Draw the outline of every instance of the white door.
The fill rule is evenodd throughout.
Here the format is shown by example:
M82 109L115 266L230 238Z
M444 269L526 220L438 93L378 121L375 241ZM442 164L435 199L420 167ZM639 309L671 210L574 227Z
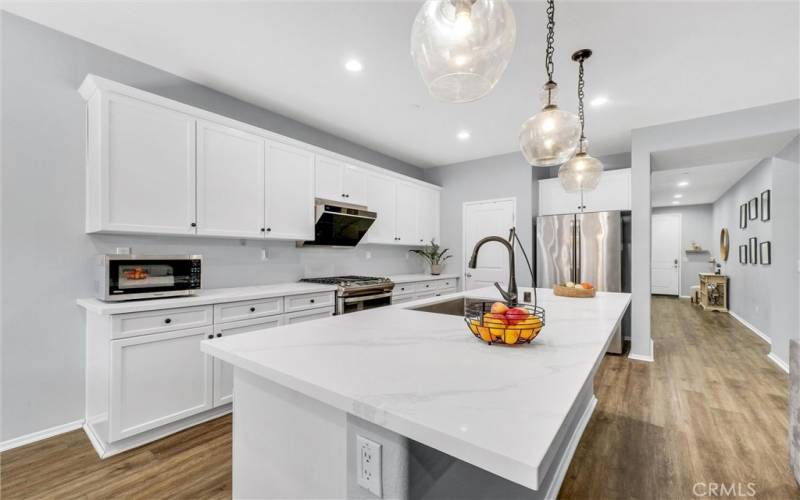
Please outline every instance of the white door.
M652 216L651 223L651 293L656 294L680 295L680 270L681 248L681 214L657 214Z
M596 189L584 193L583 198L584 211L589 212L624 210L630 210L631 206L630 169L621 169L604 172Z
M315 193L317 198L335 201L344 201L343 181L346 164L340 161L320 155L315 155Z
M396 233L397 243L403 245L419 245L418 226L418 187L412 184L404 182L398 182L396 185Z
M508 238L510 229L515 226L515 199L492 200L463 203L463 264L465 279L464 290L490 286L498 281L503 287L507 284L509 273L509 258L507 248L498 242L487 242L481 249L478 256L476 269L469 269L468 264L476 243L486 236L498 236L504 239Z
M350 165L346 165L343 172L342 189L345 202L357 205L367 205L367 172L363 169Z
M208 122L197 122L197 234L206 235L242 237L261 237L264 224L264 140L258 136Z
M440 194L437 190L425 188L419 188L418 214L419 240L419 244L428 244L433 238L439 243L439 198Z
M368 210L376 213L377 217L366 234L366 242L371 243L393 244L397 243L395 226L396 220L396 201L395 186L396 182L393 178L371 173L367 176L367 186L366 203Z
M308 151L269 140L266 144L266 182L265 219L266 223L265 234L268 239L314 240L314 154Z
M113 95L104 101L106 116L101 143L107 145L103 151L101 180L103 184L102 225L106 230L154 233L195 234L195 120L189 116L122 96Z
M232 402L233 386L233 366L217 358L214 358L213 365L213 406L215 407ZM215 326L214 329L215 337L223 337L277 327L283 324L283 316L273 316L275 317L258 318L228 323Z
M212 408L212 359L200 350L200 343L203 339L213 337L211 326L127 338L111 341L111 401L109 413L109 441L116 441L199 413Z

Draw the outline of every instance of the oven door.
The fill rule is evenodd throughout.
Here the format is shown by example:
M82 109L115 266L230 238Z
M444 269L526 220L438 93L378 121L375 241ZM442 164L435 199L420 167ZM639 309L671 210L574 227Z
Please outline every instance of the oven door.
M391 305L392 291L374 294L357 296L341 297L337 298L337 314L343 314L365 310L384 306Z
M199 259L167 259L130 258L126 259L109 259L106 264L107 284L105 292L107 300L124 300L138 298L148 298L181 295L187 295L192 290L201 288L201 264Z

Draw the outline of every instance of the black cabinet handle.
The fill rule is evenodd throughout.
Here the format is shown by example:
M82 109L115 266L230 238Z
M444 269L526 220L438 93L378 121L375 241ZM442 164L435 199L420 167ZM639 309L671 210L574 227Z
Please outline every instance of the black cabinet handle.
M345 195L347 194L343 193L341 195L343 198L347 196Z
M313 303L311 304L315 303L315 299L310 299L310 303Z
M250 312L255 312L256 308L254 307L250 307Z
M208 339L213 339L214 337L214 335L213 334L209 334L208 337Z
M263 227L261 228L260 229L261 232L265 232L267 230Z
M266 230L267 232L271 232L271 228L267 227Z
M197 226L196 222L192 222L190 225L191 227L195 227Z
M216 337L220 338L218 337L222 337L222 334L221 333L217 333L216 336Z
M165 324L169 324L171 323L171 319L170 318L166 318L165 320L164 318L164 322Z

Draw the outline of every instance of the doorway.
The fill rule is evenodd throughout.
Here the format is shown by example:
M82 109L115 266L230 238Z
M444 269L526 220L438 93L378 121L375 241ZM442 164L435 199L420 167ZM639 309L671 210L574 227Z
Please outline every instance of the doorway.
M682 219L680 214L672 213L652 215L651 224L652 228L651 235L651 294L658 294L680 296L681 284L681 231Z
M468 202L463 203L462 266L465 290L490 286L497 282L505 287L509 273L508 252L501 244L491 243L482 247L475 269L469 269L467 265L475 245L479 240L487 236L499 236L507 239L510 228L515 227L516 211L516 198L507 198Z

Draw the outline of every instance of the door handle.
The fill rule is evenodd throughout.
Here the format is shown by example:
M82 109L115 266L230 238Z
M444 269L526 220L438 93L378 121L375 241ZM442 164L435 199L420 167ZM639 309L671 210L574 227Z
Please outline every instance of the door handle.
M473 276L469 273L466 273L465 276L469 278L470 277L471 277Z

